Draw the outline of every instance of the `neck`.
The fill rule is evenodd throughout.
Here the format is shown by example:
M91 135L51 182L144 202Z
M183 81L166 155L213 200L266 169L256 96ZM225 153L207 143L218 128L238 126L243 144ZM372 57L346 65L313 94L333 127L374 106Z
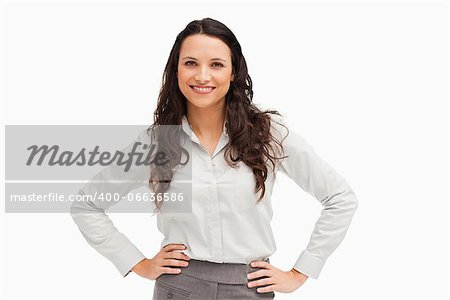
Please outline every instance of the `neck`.
M226 110L222 107L218 109L216 108L202 108L192 107L188 106L187 111L187 118L190 125L192 129L197 135L204 136L213 136L220 135L222 132L226 114Z

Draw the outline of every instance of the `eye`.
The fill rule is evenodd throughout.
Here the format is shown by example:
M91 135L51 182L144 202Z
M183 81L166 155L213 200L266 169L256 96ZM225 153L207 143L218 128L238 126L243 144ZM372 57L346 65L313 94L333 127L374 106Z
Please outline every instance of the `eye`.
M184 63L186 64L184 65L190 66L192 62L194 64L196 63L193 61L188 61Z
M187 66L192 66L196 64L196 62L194 61L186 61L184 64ZM217 67L223 67L225 66L221 63L216 62L212 64L212 66Z

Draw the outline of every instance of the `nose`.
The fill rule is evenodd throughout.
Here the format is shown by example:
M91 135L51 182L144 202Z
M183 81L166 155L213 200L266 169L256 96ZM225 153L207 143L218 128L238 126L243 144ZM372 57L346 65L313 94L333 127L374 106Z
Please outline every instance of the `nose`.
M205 82L210 81L211 77L209 73L207 68L206 67L202 67L199 72L195 75L195 80L199 82Z

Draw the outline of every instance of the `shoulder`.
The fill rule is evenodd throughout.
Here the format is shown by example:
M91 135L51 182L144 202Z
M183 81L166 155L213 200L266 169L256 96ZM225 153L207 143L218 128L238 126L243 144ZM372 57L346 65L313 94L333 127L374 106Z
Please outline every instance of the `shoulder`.
M287 153L296 152L300 152L311 151L311 146L305 139L302 134L301 134L290 126L288 121L286 117L275 114L271 114L271 126L272 134L273 138L282 144L284 149Z
M282 141L289 135L289 128L286 122L286 118L284 116L273 113L269 113L270 119L270 129L273 137L277 139L277 140L281 142Z

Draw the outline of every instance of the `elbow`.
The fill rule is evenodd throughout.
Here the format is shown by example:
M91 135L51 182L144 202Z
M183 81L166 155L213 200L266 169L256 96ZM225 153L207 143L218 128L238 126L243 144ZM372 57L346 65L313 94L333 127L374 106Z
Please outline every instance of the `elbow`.
M322 200L322 204L328 209L332 209L336 208L344 210L352 214L353 215L356 211L358 207L359 203L358 199L355 194L351 187L347 185L347 187L339 192Z
M73 202L70 206L69 208L69 212L72 218L74 218L76 213L78 209L76 206L77 202Z
M353 213L353 215L356 211L359 205L359 201L356 195L352 189L350 188L348 193L350 197L348 197L348 203L347 203L349 208Z
M345 197L344 196L345 201L345 205L349 211L350 210L353 215L356 211L359 205L359 202L357 197L351 186L350 186L347 181L345 184L345 191L344 193Z
M76 221L76 217L81 213L86 212L94 210L93 209L91 205L89 205L89 201L84 201L85 193L83 190L79 190L77 196L81 196L81 200L79 199L74 199L69 208L69 211L72 218Z
M75 222L76 224L77 222L77 217L81 211L80 204L76 201L74 201L70 206L69 211L70 215Z
M355 195L351 201L351 205L353 212L357 212L356 211L359 205L359 202L356 196Z

